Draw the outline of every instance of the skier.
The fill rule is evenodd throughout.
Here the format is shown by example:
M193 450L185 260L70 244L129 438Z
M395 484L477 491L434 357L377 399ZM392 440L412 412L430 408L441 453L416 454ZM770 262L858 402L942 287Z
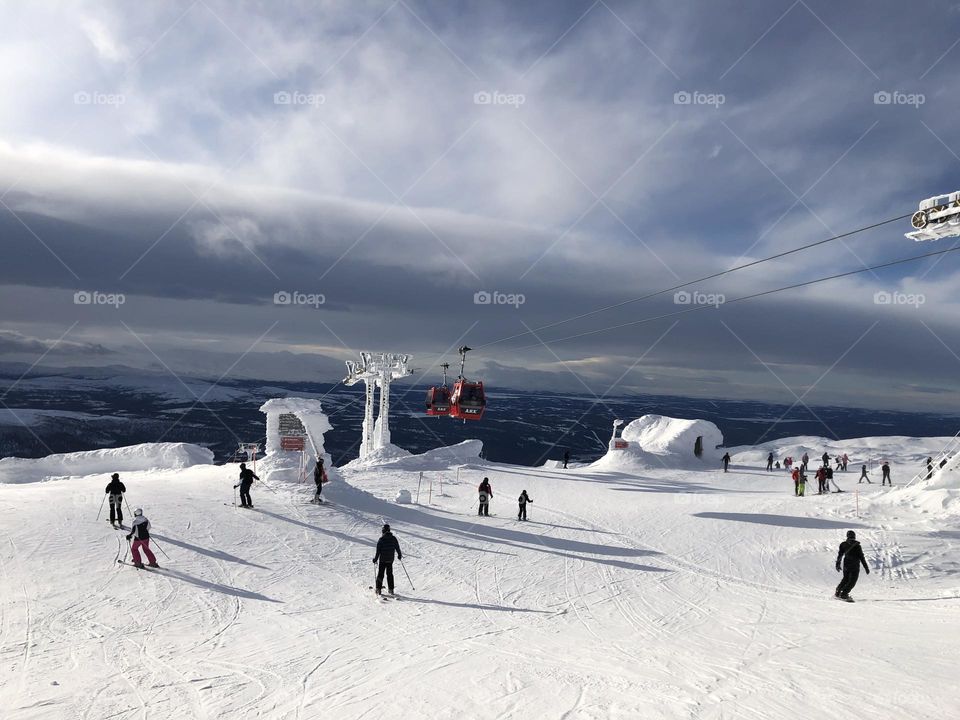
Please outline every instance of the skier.
M727 451L722 458L723 465L725 474L728 470L728 469L731 458Z
M824 465L829 465L829 461L830 459L829 454L825 451L822 456L821 458Z
M862 484L865 479L868 483L868 484L872 484L869 478L867 470L867 466L864 464L862 467L862 472L858 484Z
M565 450L563 458L563 469L568 469L568 465L570 458L570 454L569 450Z
M807 479L802 465L799 474L799 496L805 496L805 487Z
M861 564L869 576L870 570L864 556L862 548L853 530L849 530L846 534L846 540L840 545L836 563L836 571L841 572L841 561L843 569L843 576L835 591L835 597L853 603L853 599L849 597L849 593L857 583Z
M841 456L837 455L836 457L835 455L835 462L836 466L834 469L838 471L842 469L843 461Z
M532 503L532 501L529 497L526 490L523 490L518 499L519 507L518 516L518 520L525 521L527 520L526 508L527 502Z
M804 473L807 469L809 460L809 456L807 452L804 452L804 453L801 459L802 463L802 470Z
M488 478L486 476L478 487L479 505L478 515L485 516L489 516L489 500L493 495L491 486Z
M240 495L241 507L248 508L253 508L252 501L249 492L251 486L254 480L259 480L259 477L254 474L252 470L247 469L245 463L241 463L240 466L239 484L234 486L234 488L240 487Z
M392 533L389 523L382 526L382 534L376 545L376 553L373 559L374 565L379 562L376 580L376 594L381 596L384 576L386 575L388 591L391 596L395 595L394 588L393 564L395 555L397 560L402 560L402 553L398 541Z
M795 496L800 496L800 489L799 485L800 479L800 468L796 466L792 471L791 475L795 486Z
M105 487L105 493L109 493L109 499L110 513L109 522L114 526L118 521L121 528L123 527L123 515L122 511L123 495L126 491L125 485L120 481L118 473L114 473L111 477L111 482Z
M766 470L770 472L773 468L774 460L774 456L773 452L768 453ZM779 463L777 463L777 464L779 468Z
M815 475L818 482L818 494L823 494L825 490L826 480L826 472L825 468L829 466L825 465L818 469Z
M131 552L134 566L140 569L144 568L140 556L140 549L142 548L148 560L149 567L159 568L156 559L149 546L150 534L150 522L143 514L143 509L137 508L134 512L134 519L132 523L130 532L126 537L128 541L134 538L131 548Z
M839 488L836 484L833 479L834 475L834 470L828 466L826 469L825 491L830 492L830 485L833 484L836 492L840 492Z
M842 470L846 473L849 460L847 453L844 453L842 457Z
M892 482L890 474L890 467L888 462L884 461L881 467L882 471L882 486L889 483L892 488Z
M323 502L321 497L323 484L328 481L325 469L324 468L324 460L322 456L317 458L317 459L314 471L314 479L316 487L316 492L312 502L317 503Z

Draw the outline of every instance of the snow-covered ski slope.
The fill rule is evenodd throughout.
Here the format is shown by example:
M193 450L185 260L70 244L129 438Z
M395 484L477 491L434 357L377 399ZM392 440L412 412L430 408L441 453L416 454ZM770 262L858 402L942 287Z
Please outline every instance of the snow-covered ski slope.
M417 505L393 504L398 488L416 493L420 470L416 456L378 467L345 468L325 491L332 504L309 505L312 488L273 478L274 492L254 484L254 511L233 509L236 466L197 465L183 469L122 473L131 506L143 505L153 524L162 571L141 571L115 563L124 546L123 535L96 517L106 475L0 486L0 713L4 720L142 718L398 718L839 718L960 718L956 678L960 629L960 536L953 516L870 501L890 491L856 483L857 471L836 474L844 493L796 498L786 472L766 473L739 449L729 475L708 465L701 469L657 467L629 472L466 464L456 482L459 452L443 467L443 450L430 453ZM376 601L371 592L373 547L384 519L394 526L415 591L397 565L398 601ZM851 527L861 538L873 572L854 589L855 605L832 600L835 549ZM492 518L476 517L476 484L486 474L493 485ZM938 440L901 443L912 472L914 453L936 453ZM516 522L516 497L525 488L533 500L527 523ZM853 515L858 486L863 517ZM892 451L895 477L906 475Z

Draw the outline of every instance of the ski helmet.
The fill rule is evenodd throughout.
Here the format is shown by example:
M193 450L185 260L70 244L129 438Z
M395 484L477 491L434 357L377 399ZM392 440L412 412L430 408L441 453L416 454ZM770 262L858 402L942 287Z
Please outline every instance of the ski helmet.
M383 533L390 532L391 529L389 524L384 524L382 528L382 531Z
M845 536L849 539L854 539L856 536L855 532L852 530L848 530Z
M118 473L114 473L111 477L113 477L111 478L117 480L119 479L119 475Z
M134 515L139 517L143 515L143 510L140 508L138 508L134 510Z

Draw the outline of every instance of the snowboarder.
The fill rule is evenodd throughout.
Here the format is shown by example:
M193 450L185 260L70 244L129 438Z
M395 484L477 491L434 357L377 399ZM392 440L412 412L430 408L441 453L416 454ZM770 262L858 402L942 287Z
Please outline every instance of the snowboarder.
M485 516L489 516L489 500L493 495L491 486L488 478L486 476L478 487L479 505L478 515Z
M326 472L324 468L324 460L322 456L317 458L314 473L314 479L316 487L316 492L312 502L318 503L322 501L322 487L324 483L328 481Z
M565 450L563 458L563 469L568 469L568 465L570 458L570 454L569 450Z
M377 572L375 589L378 596L382 594L384 575L386 576L388 591L390 595L394 595L394 583L393 566L394 558L402 561L402 553L398 541L392 533L389 523L382 526L382 534L376 545L376 553L373 559L374 564L379 563Z
M800 485L799 487L800 480L800 476L801 472L799 467L795 467L792 471L791 475L795 486L795 496L800 496Z
M889 483L892 488L892 482L890 474L890 467L888 462L884 461L881 467L882 473L882 486Z
M860 478L857 484L861 484L865 480L869 483L867 484L872 484L872 481L870 481L867 470L867 465L862 465L862 470Z
M519 507L518 516L518 520L525 521L527 520L526 506L528 502L532 504L532 500L529 497L526 490L523 490L518 499Z
M835 597L850 602L854 602L848 595L857 583L861 564L868 576L870 571L861 546L853 530L849 530L846 534L846 540L840 545L836 563L836 571L840 572L842 562L843 576L835 591Z
M241 507L248 508L253 508L252 501L249 491L254 480L259 480L252 470L247 469L245 463L241 463L240 466L239 484L234 486L234 488L240 487L240 495Z
M105 487L105 493L109 494L108 502L109 500L110 513L109 522L114 526L118 521L121 528L123 526L123 515L122 511L123 495L126 491L125 485L120 481L120 477L118 473L114 473L111 477L111 482Z
M727 451L722 458L724 473L728 472L728 469L731 458Z
M134 512L134 519L132 523L130 532L126 537L128 541L134 538L131 548L132 559L135 567L142 570L143 566L140 555L140 549L143 549L148 561L149 567L159 568L156 559L149 546L150 537L149 533L150 529L150 522L143 514L142 508L137 508Z
M846 473L849 460L847 453L844 453L842 457L842 470Z
M773 468L774 460L774 455L771 451L770 453L768 453L766 470L770 472ZM777 463L777 464L779 468L779 463Z

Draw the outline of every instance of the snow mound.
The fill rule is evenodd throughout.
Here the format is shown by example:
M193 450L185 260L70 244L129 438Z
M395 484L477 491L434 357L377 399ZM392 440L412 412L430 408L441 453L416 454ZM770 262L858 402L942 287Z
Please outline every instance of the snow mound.
M393 445L377 450L367 458L353 460L344 467L352 469L359 469L377 466L388 466L392 469L422 471L444 470L457 465L477 462L483 447L482 441L475 439L463 441L455 445L437 448L421 454L414 455L403 449Z
M788 456L799 462L805 452L809 455L812 467L819 467L822 454L826 452L833 458L844 453L848 454L850 471L859 470L860 465L866 464L872 469L885 460L890 461L895 482L905 482L923 469L926 457L937 457L954 439L950 437L931 437L921 438L901 436L886 436L868 437L840 440L814 436L794 436L766 442L758 445L733 447L729 449L734 464L765 466L768 453L773 452L775 459L781 461Z
M960 515L960 451L947 458L946 463L941 469L936 462L932 477L927 481L925 472L921 473L921 478L908 486L895 488L874 499L871 505L879 508L886 507L910 507L923 513L942 515Z
M715 449L723 444L723 437L718 427L710 421L695 419L683 419L651 414L632 421L624 427L620 437L630 445L623 449L609 449L605 455L589 467L593 469L623 471L647 468L708 467L712 468L716 466L723 452ZM695 456L694 449L698 438L702 439L703 452L700 458Z
M37 459L11 458L0 459L0 483L32 483L67 477L77 477L118 472L131 472L158 469L181 469L195 465L212 464L214 456L212 451L201 446L185 443L147 443L132 446L52 455Z
M399 504L412 504L412 497L410 491L405 489L400 489L397 493L395 498L395 502Z

